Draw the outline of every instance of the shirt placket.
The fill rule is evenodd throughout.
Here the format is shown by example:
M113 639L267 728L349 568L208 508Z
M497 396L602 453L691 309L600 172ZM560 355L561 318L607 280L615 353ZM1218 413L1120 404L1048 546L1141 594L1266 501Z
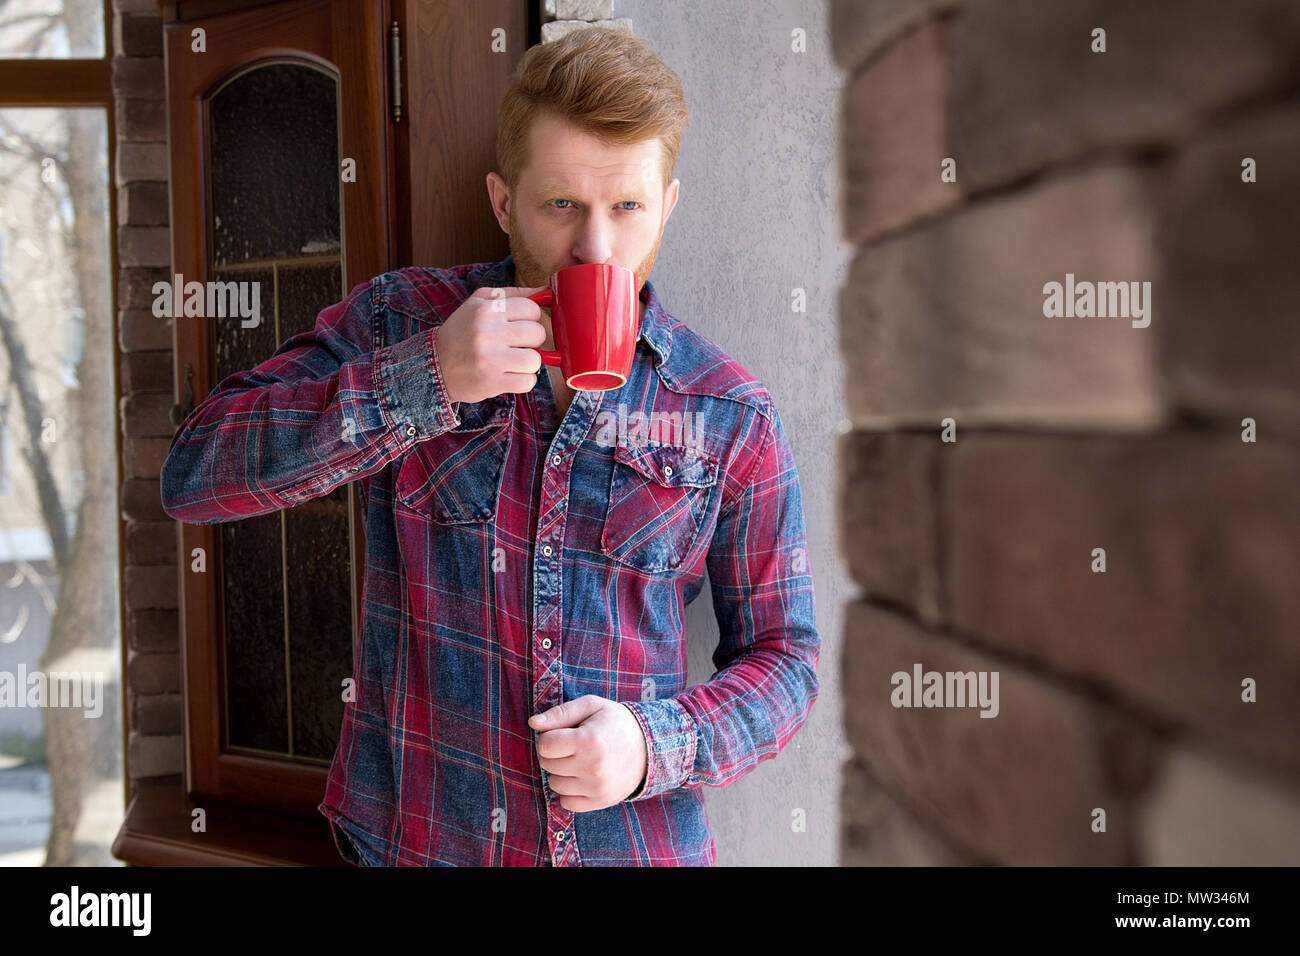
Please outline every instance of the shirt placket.
M563 587L562 554L573 455L585 436L603 393L579 391L575 395L547 451L543 465L537 527L533 556L532 658L533 662L533 713L538 713L564 702L561 667ZM548 785L548 773L543 770L543 793L547 811L547 846L553 866L581 866L581 858L572 827L574 812L563 807L558 796Z

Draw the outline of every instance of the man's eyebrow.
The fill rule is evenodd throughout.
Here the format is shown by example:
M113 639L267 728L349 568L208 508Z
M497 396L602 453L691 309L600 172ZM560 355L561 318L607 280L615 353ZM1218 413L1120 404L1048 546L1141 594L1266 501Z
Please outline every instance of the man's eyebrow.
M546 183L537 187L537 193L547 196L560 195L571 195L576 191L571 187L563 184L553 183ZM618 193L631 198L641 200L648 200L648 195L640 186L632 186Z

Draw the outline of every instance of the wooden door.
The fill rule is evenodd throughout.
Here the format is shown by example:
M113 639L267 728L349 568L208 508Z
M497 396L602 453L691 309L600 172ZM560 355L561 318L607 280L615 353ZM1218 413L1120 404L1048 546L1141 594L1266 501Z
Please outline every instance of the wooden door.
M311 328L317 312L344 297L350 287L391 268L390 187L386 3L376 0L302 0L166 25L165 38L171 168L173 266L185 280L258 283L264 319L257 329L228 318L174 318L178 396L191 387L195 405L226 375L258 365L291 335ZM350 675L362 580L363 532L355 486L351 485L283 512L208 526L180 525L181 642L186 714L186 791L191 798L233 802L306 817L316 816L342 716L341 680Z

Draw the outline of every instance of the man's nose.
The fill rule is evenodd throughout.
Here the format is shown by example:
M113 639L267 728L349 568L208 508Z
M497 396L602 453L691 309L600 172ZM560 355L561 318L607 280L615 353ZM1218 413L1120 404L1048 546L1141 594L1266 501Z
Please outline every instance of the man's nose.
M612 247L611 234L608 228L598 223L594 223L588 226L579 238L573 250L574 256L578 263L586 264L597 263L604 263L610 260L613 252Z

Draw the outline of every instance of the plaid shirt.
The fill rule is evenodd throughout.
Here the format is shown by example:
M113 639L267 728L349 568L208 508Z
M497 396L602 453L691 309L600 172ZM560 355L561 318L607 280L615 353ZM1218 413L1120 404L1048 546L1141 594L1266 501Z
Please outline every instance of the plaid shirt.
M363 623L353 662L355 700L348 703L320 809L345 860L375 865L713 865L716 857L701 788L731 784L780 751L806 719L818 692L819 639L798 477L787 437L769 392L736 361L664 311L648 281L633 368L621 389L577 392L561 421L546 373L528 394L509 393L474 404L450 402L439 371L434 330L475 288L515 285L514 259L445 269L403 268L360 284L255 369L225 377L181 425L162 468L161 495L168 516L205 525L289 508L359 480L366 526ZM590 693L619 702L634 714L646 738L648 770L637 792L597 812L565 810L539 765L529 716ZM683 609L701 592L706 570L719 631L712 678L688 689Z

